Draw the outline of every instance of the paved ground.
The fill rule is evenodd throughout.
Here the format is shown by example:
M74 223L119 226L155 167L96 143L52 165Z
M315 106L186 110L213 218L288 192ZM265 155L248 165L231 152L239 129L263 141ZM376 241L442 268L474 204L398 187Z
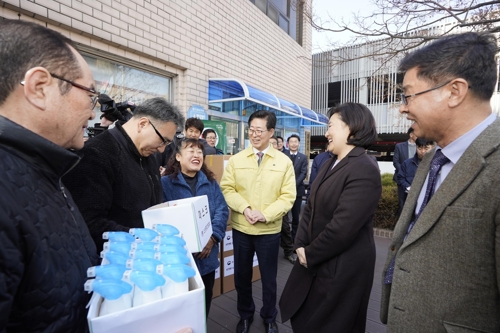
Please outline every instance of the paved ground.
M366 332L373 333L385 333L386 329L385 325L381 324L379 318L379 313L381 293L381 273L386 260L387 250L391 240L387 238L375 237L376 251L377 251L374 282L371 294L368 308ZM232 291L213 299L208 321L207 320L208 333L226 332L234 332L239 319L236 304L236 292ZM279 257L277 282L278 286L278 300L281 295L292 266L287 260L283 258L282 250ZM253 294L257 310L262 306L261 295L262 293L260 280L253 283ZM251 333L259 333L264 332L264 327L257 312L254 317L254 321L251 328ZM282 324L280 314L278 314L277 321L280 333L293 332L289 321Z

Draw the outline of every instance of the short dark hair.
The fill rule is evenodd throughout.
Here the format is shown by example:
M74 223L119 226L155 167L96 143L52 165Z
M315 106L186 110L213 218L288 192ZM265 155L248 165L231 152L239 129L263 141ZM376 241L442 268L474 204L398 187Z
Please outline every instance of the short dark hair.
M497 68L495 58L497 46L496 38L491 33L485 33L467 32L467 33L445 36L406 56L401 62L399 66L399 71L406 72L411 69L416 68L418 72L418 77L429 81L435 84L439 84L451 79L460 78L464 79L469 83L469 88L475 96L482 100L490 100L497 80Z
M215 134L217 136L216 132L215 131L215 130L208 128L210 129L207 129L204 131L202 136L206 139L206 136L211 133Z
M414 131L413 127L410 127L407 132L408 136L409 135L414 132Z
M434 145L434 141L430 140L426 140L425 138L418 137L415 141L416 146L419 147L423 147L429 145Z
M84 76L77 59L70 47L76 48L73 42L59 33L32 22L6 19L0 22L0 105L4 103L7 98L15 88L17 88L28 70L35 67L43 67L49 72L73 81ZM71 89L72 85L62 80L57 80L62 94L66 93Z
M174 152L169 159L166 168L166 172L165 170L166 175L172 178L177 178L178 174L181 172L181 168L180 163L176 159L176 154L181 152L181 150L190 147L195 147L201 149L203 152L204 159L205 158L204 149L204 144L200 140L192 138L185 138L176 146ZM204 173L209 181L211 182L215 181L215 176L213 172L207 167L206 163L203 163L200 171Z
M290 142L288 141L292 138L297 138L300 143L300 138L297 134L293 134L291 135L287 138L287 142Z
M284 141L283 137L279 136L274 137L278 140L278 139L282 139L281 140L283 143Z
M328 112L328 117L330 118L335 114L339 114L342 121L348 125L350 132L347 139L347 143L358 147L362 147L366 149L371 146L377 137L376 126L374 118L370 110L365 105L358 103L345 103L331 108Z
M273 112L264 110L258 110L251 114L248 121L248 123L249 127L254 118L262 119L266 119L267 120L266 125L267 130L274 129L275 129L277 120L276 116Z
M186 120L185 126L185 130L188 130L188 128L193 127L200 131L200 133L203 132L204 126L203 121L197 118L191 117Z
M147 117L157 121L164 122L173 122L177 127L181 126L184 122L184 117L176 106L165 99L160 97L156 97L144 101L135 108L133 117L136 118Z

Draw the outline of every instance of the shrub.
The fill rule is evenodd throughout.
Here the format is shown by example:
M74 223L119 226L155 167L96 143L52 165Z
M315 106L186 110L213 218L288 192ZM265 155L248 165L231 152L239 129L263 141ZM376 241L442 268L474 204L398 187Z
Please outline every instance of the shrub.
M393 230L397 222L398 198L397 191L397 187L396 183L392 179L393 175L387 173L382 175L382 193L373 220L373 227L377 228Z

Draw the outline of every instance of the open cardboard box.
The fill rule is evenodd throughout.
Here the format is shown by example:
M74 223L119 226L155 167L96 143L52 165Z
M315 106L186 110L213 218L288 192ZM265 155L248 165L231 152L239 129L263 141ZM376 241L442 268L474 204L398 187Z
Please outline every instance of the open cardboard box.
M136 333L140 332L155 333L174 333L183 328L190 327L194 333L206 333L205 296L204 285L193 258L190 252L191 266L196 270L196 275L189 279L189 292L181 295L174 296L160 300L137 307L99 317L98 316L99 311L103 298L97 294L94 294L91 300L87 318L89 327L91 333Z

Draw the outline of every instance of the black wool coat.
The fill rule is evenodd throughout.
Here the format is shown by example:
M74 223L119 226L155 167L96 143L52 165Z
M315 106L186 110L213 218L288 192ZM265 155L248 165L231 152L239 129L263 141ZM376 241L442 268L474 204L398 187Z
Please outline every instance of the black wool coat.
M87 224L98 251L101 251L103 246L102 233L106 231L127 231L131 228L144 228L141 212L150 207L163 202L158 161L155 156L144 157L140 155L134 144L121 125L117 124L115 128L108 130L97 136L87 141L83 149L78 152L82 157L81 162L63 178L64 183L70 190Z
M290 319L294 333L333 333L364 332L368 303L373 281L375 258L375 249L373 237L372 219L381 194L381 178L378 166L365 152L364 148L356 147L332 169L335 158L331 158L331 163L324 163L320 170L311 190L311 194L304 209L295 241L295 248L304 247L308 268L301 266L298 259L293 268L280 299L281 316L283 321Z

